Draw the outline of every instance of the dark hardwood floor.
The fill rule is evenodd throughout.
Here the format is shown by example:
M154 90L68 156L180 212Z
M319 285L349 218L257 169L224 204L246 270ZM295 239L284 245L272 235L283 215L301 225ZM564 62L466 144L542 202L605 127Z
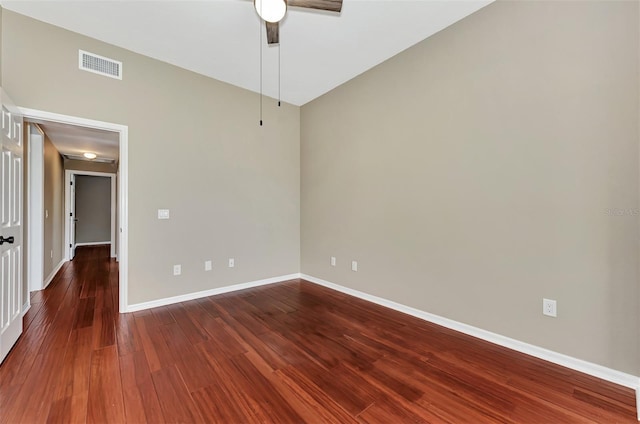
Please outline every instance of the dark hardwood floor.
M0 419L2 423L74 422L125 423L199 422L240 423L267 422L280 423L430 422L475 423L489 422L548 423L636 423L635 396L631 390L539 360L304 281L296 280L129 314L117 314L117 264L108 258L108 248L80 248L74 261L65 265L48 289L32 295L32 307L25 317L25 332L0 368Z

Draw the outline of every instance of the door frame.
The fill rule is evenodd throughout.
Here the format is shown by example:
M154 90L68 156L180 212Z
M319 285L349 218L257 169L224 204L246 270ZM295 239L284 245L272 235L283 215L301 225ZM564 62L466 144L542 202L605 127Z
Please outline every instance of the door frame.
M111 200L110 223L110 258L116 258L116 173L111 173L74 170L65 170L65 188L64 192L65 200L65 223L64 227L65 235L65 261L71 260L71 254L70 249L75 248L70 246L72 244L71 237L71 222L70 218L71 208L71 190L69 189L72 175L79 176L96 176L110 178L111 193L110 196Z
M115 132L119 133L119 181L117 185L118 207L117 215L119 228L118 246L119 272L119 313L127 312L128 306L128 126L119 124L66 115L27 108L19 107L20 112L28 120L42 120L65 124L76 125L91 128Z

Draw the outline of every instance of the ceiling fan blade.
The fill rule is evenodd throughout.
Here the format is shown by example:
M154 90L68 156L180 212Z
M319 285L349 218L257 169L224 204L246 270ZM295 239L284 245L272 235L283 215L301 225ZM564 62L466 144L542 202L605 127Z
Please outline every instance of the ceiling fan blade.
M266 22L265 20L267 36L267 40L268 44L279 44L279 25L276 21L276 23Z
M294 7L298 7L316 9L329 11L336 12L340 12L342 7L342 0L287 0L288 6Z

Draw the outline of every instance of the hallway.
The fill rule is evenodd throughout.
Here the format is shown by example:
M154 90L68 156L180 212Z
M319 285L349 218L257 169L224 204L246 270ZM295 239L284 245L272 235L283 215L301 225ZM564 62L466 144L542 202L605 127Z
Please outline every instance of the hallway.
M47 289L33 293L31 297L31 307L24 318L24 333L0 368L0 421L4 423L25 422L84 422L87 411L87 403L91 404L90 411L98 418L103 411L114 409L109 405L122 403L121 394L112 399L108 395L117 393L119 381L115 326L125 322L118 313L118 264L109 258L109 245L77 248L77 258L65 264Z

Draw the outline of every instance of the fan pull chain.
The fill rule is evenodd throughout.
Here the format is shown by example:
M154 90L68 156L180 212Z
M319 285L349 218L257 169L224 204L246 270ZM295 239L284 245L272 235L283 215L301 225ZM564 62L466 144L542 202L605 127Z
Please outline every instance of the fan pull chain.
M262 115L263 117L263 74L262 76L263 70L263 61L262 46L263 40L262 27L262 23L261 19L259 23L260 33L260 70L259 75L260 73L260 118L259 125L262 126L263 124Z
M282 106L281 105L281 42L279 39L278 48L278 107Z

